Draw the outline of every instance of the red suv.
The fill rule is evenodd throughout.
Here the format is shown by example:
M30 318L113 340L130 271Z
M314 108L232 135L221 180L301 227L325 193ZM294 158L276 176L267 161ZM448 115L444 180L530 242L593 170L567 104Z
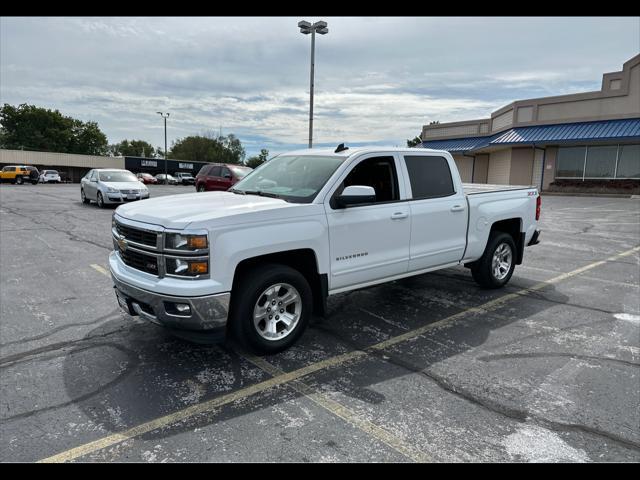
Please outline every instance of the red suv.
M228 189L253 170L252 168L245 166L233 164L212 164L203 166L196 176L195 183L195 187L198 192L219 190L224 191Z

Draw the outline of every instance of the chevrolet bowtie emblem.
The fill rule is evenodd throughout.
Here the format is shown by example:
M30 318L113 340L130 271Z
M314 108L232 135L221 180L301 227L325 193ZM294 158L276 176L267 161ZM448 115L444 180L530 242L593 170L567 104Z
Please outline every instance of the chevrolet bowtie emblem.
M124 235L120 235L117 241L118 244L121 250L124 251L127 249L127 242Z

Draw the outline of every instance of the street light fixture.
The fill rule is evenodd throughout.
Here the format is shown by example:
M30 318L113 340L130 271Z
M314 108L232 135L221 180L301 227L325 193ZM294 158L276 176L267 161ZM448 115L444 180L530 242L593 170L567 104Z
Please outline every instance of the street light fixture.
M171 113L155 112L161 115L162 118L163 116L164 121L164 125L165 147L164 152L165 176L165 184L168 184L167 163L167 130L166 121L170 114Z
M309 124L309 148L312 148L313 128L313 107L314 85L314 66L315 44L315 34L317 33L323 35L328 33L327 22L323 21L319 21L312 24L307 21L301 21L297 23L301 33L306 35L311 34L311 55L310 78L310 101Z

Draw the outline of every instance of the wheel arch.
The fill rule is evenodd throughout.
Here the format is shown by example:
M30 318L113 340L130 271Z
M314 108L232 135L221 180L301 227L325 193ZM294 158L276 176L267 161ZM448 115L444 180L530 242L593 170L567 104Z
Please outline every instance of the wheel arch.
M525 237L526 233L522 231L523 218L516 217L517 218L504 219L493 223L490 230L490 235L494 232L501 232L509 234L513 239L516 246L515 259L515 264L518 265L522 264L525 244Z
M328 275L319 273L318 260L314 250L307 248L290 250L280 251L247 258L239 262L234 271L232 283L232 291L237 288L240 280L245 274L255 267L266 264L276 264L285 265L296 270L302 274L309 284L312 292L313 300L314 313L321 316L325 315L326 311L326 299L328 295Z

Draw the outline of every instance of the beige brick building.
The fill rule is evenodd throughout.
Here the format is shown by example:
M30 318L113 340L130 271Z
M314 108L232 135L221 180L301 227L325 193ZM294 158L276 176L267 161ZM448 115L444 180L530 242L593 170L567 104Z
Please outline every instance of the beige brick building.
M622 70L603 74L601 90L597 91L516 101L497 110L488 118L458 122L424 125L422 132L422 147L448 150L454 156L464 182L535 185L545 190L556 180L571 180L576 183L591 180L603 181L640 179L640 53L623 64Z

